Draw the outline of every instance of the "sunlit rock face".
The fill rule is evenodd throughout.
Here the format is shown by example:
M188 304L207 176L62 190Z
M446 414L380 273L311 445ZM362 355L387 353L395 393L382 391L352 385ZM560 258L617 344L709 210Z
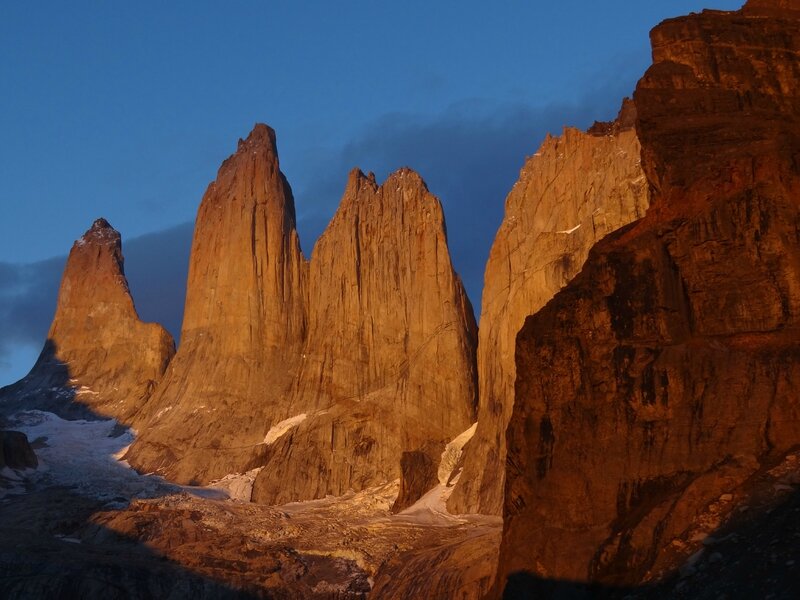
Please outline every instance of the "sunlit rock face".
M121 235L103 218L94 221L90 229L72 246L62 278L55 315L44 347L34 367L23 380L0 390L0 407L5 412L21 409L40 408L66 415L115 417L128 423L137 422L139 411L149 397L174 353L174 342L164 328L157 324L140 322L124 274Z
M800 20L796 2L751 2L740 12L706 12L664 22L652 31L653 64L638 84L635 97L644 171L653 193L646 218L605 238L593 248L582 272L543 309L529 317L517 338L515 402L507 434L508 452L498 594L509 575L522 572L539 577L632 584L657 574L666 548L709 503L800 442L798 387L800 380L800 243L798 213L800 206Z
M494 242L486 268L478 348L478 367L480 398L477 433L466 448L464 469L448 505L454 513L501 514L505 456L505 432L514 402L515 365L514 361L516 336L526 317L542 307L579 272L595 242L611 232L644 215L648 205L648 187L640 163L640 146L634 127L636 110L631 100L626 100L617 120L610 123L597 123L587 132L568 127L560 137L548 137L535 155L528 159L506 201L505 216Z
M253 499L270 503L345 493L400 478L402 456L432 448L436 463L446 444L474 422L476 328L471 306L450 261L442 209L438 199L430 193L419 175L408 169L398 170L379 186L372 175L352 171L338 211L315 247L309 269L308 332L300 372L287 410L309 415L267 449L266 464L255 483Z
M264 466L254 483L253 500L268 503L315 498L360 489L400 478L401 455L431 443L441 449L474 421L476 328L471 306L450 261L441 206L415 172L402 168L381 185L357 170L352 172L340 207L307 263L299 249L291 191L279 168L274 131L260 124L221 167L216 181L210 185L198 213L192 251L181 348L145 412L146 423L127 457L140 470L156 471L180 482L205 482Z
M305 265L295 227L295 211L291 189L280 170L274 130L258 124L246 140L240 140L237 151L221 165L216 180L209 185L198 211L192 245L180 349L145 412L146 424L128 456L131 464L144 471L156 471L180 482L207 482L230 473L246 471L261 452L265 435L272 424L282 418L287 398L300 363L306 326L305 295Z

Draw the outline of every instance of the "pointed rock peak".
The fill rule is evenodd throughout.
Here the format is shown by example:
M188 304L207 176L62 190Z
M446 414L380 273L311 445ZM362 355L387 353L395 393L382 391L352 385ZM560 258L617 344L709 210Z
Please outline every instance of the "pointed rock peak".
M637 114L635 103L630 97L624 97L619 113L614 121L605 122L595 121L593 125L588 129L586 133L596 136L616 135L623 131L626 131L634 128Z
M279 164L276 135L275 131L271 127L258 122L246 139L239 139L236 152L223 161L218 172L218 176L232 169L237 170L246 164L251 164L254 157L257 164L268 165L270 170L275 172L279 171Z
M438 205L438 200L430 193L426 184L418 173L407 167L403 167L389 175L383 183L378 186L374 173L365 174L359 168L355 168L349 173L344 195L340 207L347 207L353 205L365 193L367 198L375 194L392 204L402 205L404 198L414 198L418 199L433 198ZM397 194L402 190L409 193Z
M345 192L346 195L357 195L363 186L368 185L374 192L378 187L375 178L374 173L371 172L366 176L360 168L356 167L349 172Z
M266 124L260 123L256 123L252 131L245 140L240 139L238 143L239 150L244 146L250 147L259 146L276 151L276 134L274 130Z
M407 189L420 189L425 192L429 191L425 182L421 176L415 171L408 167L403 167L389 175L383 185L384 187L391 183L394 183L398 186Z
M89 230L90 231L110 230L116 232L116 231L105 218L101 217L93 222Z
M114 229L106 219L101 217L95 220L91 226L75 244L78 246L83 246L87 244L121 245L121 234L115 229Z

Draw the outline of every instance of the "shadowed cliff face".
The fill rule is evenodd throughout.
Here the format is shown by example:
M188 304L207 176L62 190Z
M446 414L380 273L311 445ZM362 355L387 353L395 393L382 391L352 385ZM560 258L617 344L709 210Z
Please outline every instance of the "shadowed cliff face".
M474 419L476 327L468 299L450 261L441 206L415 171L400 169L379 186L372 177L353 170L338 211L313 250L309 273L309 327L300 372L290 401L282 405L286 419L301 414L306 416L267 448L267 462L256 481L253 497L256 501L273 503L343 494L349 489L359 490L400 477L401 455L434 444L437 463L445 444L468 428Z
M626 100L616 122L598 123L587 133L568 127L559 138L548 137L534 156L528 159L506 201L505 218L496 236L486 268L478 351L478 367L480 398L477 433L466 449L464 470L447 506L455 513L478 512L492 514L501 514L505 455L505 432L514 402L514 356L516 335L527 316L540 308L578 273L594 243L610 232L644 215L648 205L648 189L640 163L640 145L633 127L636 111L631 101Z
M640 81L635 96L644 170L654 193L647 217L596 244L582 272L540 312L528 318L517 338L516 402L509 427L504 530L500 561L500 587L510 573L525 572L546 577L630 584L653 577L663 568L666 549L720 495L741 485L759 466L800 443L798 389L800 373L800 220L800 13L780 9L781 3L758 2L737 13L708 12L665 22L652 31L654 64Z
M17 383L0 390L0 406L4 412L26 408L40 408L64 414L79 414L83 408L130 423L139 423L139 411L149 397L175 351L172 337L158 324L141 322L137 315L124 273L120 234L104 219L98 219L72 247L62 278L56 311L44 348L30 373Z
M156 471L180 482L209 481L231 472L244 471L259 453L270 423L279 420L284 400L298 368L305 330L305 265L295 228L294 204L291 191L279 167L274 131L259 124L245 141L240 140L237 152L221 164L216 181L209 185L198 212L192 246L184 320L179 351L145 412L147 424L128 455L132 465L144 471Z

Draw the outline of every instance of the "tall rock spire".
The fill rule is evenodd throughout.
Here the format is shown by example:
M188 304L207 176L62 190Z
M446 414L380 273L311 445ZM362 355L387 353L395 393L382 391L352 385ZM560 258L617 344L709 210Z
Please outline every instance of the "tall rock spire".
M437 463L446 443L468 428L474 419L475 387L474 357L476 330L471 306L449 258L442 207L416 172L401 168L379 186L372 175L352 171L338 211L316 245L310 262L308 334L300 374L285 416L296 424L268 446L266 465L255 482L254 500L271 503L336 495L399 478L402 453L433 444Z
M43 351L29 374L22 380L0 391L0 401L16 408L40 408L66 415L86 416L90 414L114 417L132 424L174 354L174 343L170 335L158 324L140 322L125 277L120 234L104 219L100 218L72 246L62 278L55 315Z
M131 464L146 470L162 473L179 481L207 481L247 467L259 453L267 430L277 414L281 414L299 363L306 325L305 306L305 265L295 227L295 211L291 188L280 170L274 130L259 123L245 140L240 140L236 153L223 162L215 181L209 185L198 211L192 247L181 345L170 369L147 409L148 424L128 454Z

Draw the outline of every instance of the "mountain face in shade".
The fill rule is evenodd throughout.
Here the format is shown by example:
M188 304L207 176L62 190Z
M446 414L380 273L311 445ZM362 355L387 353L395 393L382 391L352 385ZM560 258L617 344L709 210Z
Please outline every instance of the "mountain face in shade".
M583 271L542 310L527 319L517 339L516 399L508 431L508 453L498 594L510 574L611 583L635 583L658 575L671 542L687 530L701 512L800 442L800 221L800 16L798 2L749 2L741 12L708 12L666 21L652 31L653 64L638 84L635 96L644 170L653 193L647 217L599 242L592 251Z
M560 137L548 137L535 155L527 160L515 185L507 198L505 216L494 242L486 269L478 349L478 363L480 398L477 432L467 447L463 472L447 506L454 513L479 512L501 514L505 457L505 432L514 402L516 336L526 317L542 307L579 272L592 246L605 235L643 216L648 205L648 188L640 163L640 145L633 127L636 111L631 100L626 100L617 120L611 123L596 123L587 133L568 127Z
M111 416L128 423L138 422L139 412L174 354L174 342L164 328L154 323L142 323L138 318L124 273L120 234L104 219L98 219L71 249L60 286L56 311L44 348L30 373L17 383L0 390L0 408L5 412L34 408L53 411L66 416Z
M192 245L180 349L146 411L147 425L127 455L130 463L143 471L156 471L180 482L209 481L246 468L260 454L268 427L281 418L300 360L306 327L305 292L306 266L295 227L295 210L291 190L279 167L274 130L258 124L246 140L239 142L237 152L221 164L216 181L209 185L198 211Z
M337 213L315 246L309 268L308 331L300 372L290 401L285 403L283 417L305 416L267 448L266 462L255 483L253 500L272 503L341 494L351 489L357 490L400 477L401 453L421 450L424 444L436 446L433 452L437 465L445 444L469 427L474 419L476 326L469 301L449 258L442 207L415 171L400 169L379 186L373 177L353 170Z

